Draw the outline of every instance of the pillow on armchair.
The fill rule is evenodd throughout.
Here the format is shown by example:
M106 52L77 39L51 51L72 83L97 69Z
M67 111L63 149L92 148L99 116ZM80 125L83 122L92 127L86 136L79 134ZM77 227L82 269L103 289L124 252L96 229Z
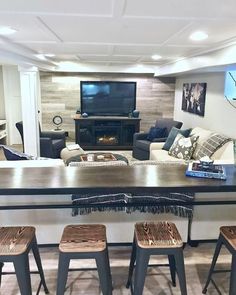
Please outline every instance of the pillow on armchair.
M161 128L152 126L149 131L149 132L147 136L147 140L152 141L156 138L161 138L166 137L167 133L167 129L165 128Z

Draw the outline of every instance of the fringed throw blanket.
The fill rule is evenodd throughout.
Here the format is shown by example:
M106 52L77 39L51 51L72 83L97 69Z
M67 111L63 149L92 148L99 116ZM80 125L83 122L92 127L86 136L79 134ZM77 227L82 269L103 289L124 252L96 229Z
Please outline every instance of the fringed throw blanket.
M192 218L193 208L192 203L194 200L194 193L160 193L149 195L135 195L123 193L118 193L116 194L111 194L97 195L93 194L81 195L72 195L72 205L76 206L72 210L72 216L88 214L92 212L113 211L123 211L127 213L131 213L137 211L144 213L151 213L155 214L164 213L171 213L178 216L183 217Z

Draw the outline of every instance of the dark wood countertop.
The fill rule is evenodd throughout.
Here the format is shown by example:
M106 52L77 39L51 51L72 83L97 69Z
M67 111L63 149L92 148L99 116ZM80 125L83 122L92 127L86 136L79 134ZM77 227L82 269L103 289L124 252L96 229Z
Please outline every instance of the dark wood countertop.
M204 178L186 177L185 174L186 166L182 165L164 165L159 166L105 167L87 167L83 168L71 167L21 168L0 168L0 195L47 194L64 194L101 192L105 193L124 192L142 193L146 192L150 193L159 192L231 192L236 191L236 168L232 165L225 165L227 177L226 181L222 180L208 179Z

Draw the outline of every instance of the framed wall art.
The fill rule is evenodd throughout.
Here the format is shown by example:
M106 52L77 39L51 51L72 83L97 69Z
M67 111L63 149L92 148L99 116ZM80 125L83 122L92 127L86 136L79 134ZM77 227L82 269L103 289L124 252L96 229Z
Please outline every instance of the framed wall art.
M204 116L205 110L205 105L206 93L207 83L185 83L183 84L182 103L182 110L191 113L201 116Z

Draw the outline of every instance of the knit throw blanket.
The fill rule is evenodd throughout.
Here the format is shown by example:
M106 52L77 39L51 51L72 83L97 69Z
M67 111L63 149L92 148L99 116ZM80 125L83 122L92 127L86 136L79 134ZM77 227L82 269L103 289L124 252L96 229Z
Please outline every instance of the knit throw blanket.
M135 195L124 193L118 193L114 194L110 194L98 195L93 194L81 195L72 195L72 205L76 206L72 210L72 216L82 215L87 214L94 212L113 211L122 211L127 213L131 213L137 211L144 213L151 213L155 214L164 213L171 213L180 217L184 217L191 218L193 213L193 207L191 203L194 201L194 194L188 193L160 193L149 195ZM179 202L176 206L173 202Z

